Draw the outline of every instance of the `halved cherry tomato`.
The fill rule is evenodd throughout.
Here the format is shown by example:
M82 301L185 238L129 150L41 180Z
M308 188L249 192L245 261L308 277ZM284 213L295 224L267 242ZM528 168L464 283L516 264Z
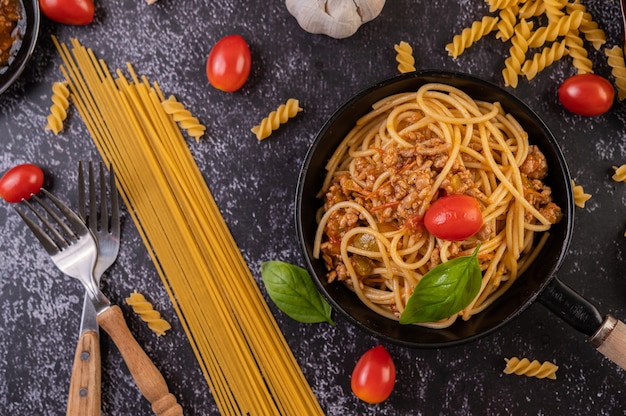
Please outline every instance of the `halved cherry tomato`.
M65 24L76 25L85 25L92 22L94 17L94 4L92 0L39 0L39 4L41 11L45 16L54 21Z
M29 199L32 194L36 194L42 188L44 180L44 174L42 170L39 166L32 164L21 164L9 169L0 179L0 196L6 201L12 203L19 202L25 199Z
M206 67L207 78L213 87L226 92L233 92L241 88L248 78L251 67L251 55L249 47L245 40L239 35L228 35L218 41L211 50L208 56Z
M396 369L392 358L384 346L380 345L366 351L358 361L353 371L351 379L351 387L354 394L360 399L368 403L373 404L379 403L387 399L393 390L396 378Z
M614 98L614 89L612 84L606 79L598 75L592 74L578 74L566 79L558 90L558 95L561 102L568 110L574 113L585 116L597 116L605 113L611 108Z
M463 240L473 235L480 230L483 222L482 215L479 202L473 197L463 194L451 194L437 199L426 212L424 216L424 224L427 230L436 237L443 239L456 241Z

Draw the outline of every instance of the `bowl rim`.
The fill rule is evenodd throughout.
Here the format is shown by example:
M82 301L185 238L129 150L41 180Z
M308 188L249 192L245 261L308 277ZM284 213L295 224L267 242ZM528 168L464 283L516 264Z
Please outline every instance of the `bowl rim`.
M392 343L414 348L440 348L465 344L483 337L497 330L517 317L535 302L539 295L554 278L565 257L572 236L574 207L570 172L562 152L554 136L543 120L529 107L514 95L497 85L471 75L454 71L438 70L424 70L394 76L374 83L358 92L346 101L330 116L317 133L305 156L298 179L295 198L295 216L297 238L305 261L305 265L318 289L333 307L337 311L355 326L380 339ZM334 298L315 271L312 258L309 252L304 227L303 209L304 189L306 175L316 151L323 145L322 140L329 129L333 127L342 113L353 107L357 103L370 97L378 91L392 85L415 79L441 78L441 83L454 78L474 84L478 88L485 88L504 97L520 112L533 122L535 128L542 132L549 145L558 165L555 169L565 191L563 197L565 203L561 207L564 215L558 227L562 229L562 236L556 241L561 241L551 265L546 276L540 277L530 292L525 294L525 300L501 322L494 324L491 328L471 336L435 342L426 342L402 339L390 335L384 330L373 329L350 313ZM379 317L394 325L401 325L387 318ZM446 334L446 329L436 330ZM337 146L333 142L332 151ZM395 92L382 95L387 96ZM466 322L472 322L473 318Z
M4 73L0 74L0 94L4 93L20 76L23 72L31 58L38 40L41 16L38 1L36 0L19 0L24 10L25 14L26 24L22 40L22 45Z

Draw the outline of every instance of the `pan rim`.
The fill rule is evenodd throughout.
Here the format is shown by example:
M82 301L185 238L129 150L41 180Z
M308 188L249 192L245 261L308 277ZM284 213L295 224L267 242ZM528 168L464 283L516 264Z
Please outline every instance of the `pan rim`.
M468 74L453 71L431 70L423 70L387 78L361 90L346 101L329 117L316 134L312 143L308 149L299 174L296 191L295 212L296 232L307 270L311 273L313 280L320 291L336 311L340 312L351 324L382 340L392 343L414 348L434 348L449 347L469 343L485 336L499 329L519 316L533 304L546 287L554 278L563 261L569 246L573 228L574 212L573 193L571 189L571 177L564 157L559 145L554 136L543 120L521 100L499 86ZM525 300L500 322L473 335L436 342L424 342L412 339L404 339L389 335L386 331L371 327L371 322L364 322L356 318L339 303L315 271L304 225L303 210L306 189L305 184L314 156L316 156L324 138L335 125L344 112L354 107L358 103L384 89L405 82L424 83L431 79L438 79L441 84L451 80L462 83L469 83L478 88L483 88L487 91L497 92L498 96L506 97L508 105L523 113L543 135L549 146L554 158L558 163L557 168L550 164L550 170L560 172L554 176L559 178L564 191L563 198L565 202L560 204L563 212L563 218L559 226L563 228L562 242L546 276L542 277L536 287L525 295ZM383 318L393 325L401 325L387 318ZM382 95L388 97L393 92ZM337 146L333 142L332 151Z

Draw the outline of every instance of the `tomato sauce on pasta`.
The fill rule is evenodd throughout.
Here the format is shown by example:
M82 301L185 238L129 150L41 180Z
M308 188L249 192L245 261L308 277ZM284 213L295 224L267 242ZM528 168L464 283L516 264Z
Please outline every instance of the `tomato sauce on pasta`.
M326 165L327 173L319 196L325 199L319 213L313 253L316 258L322 257L327 265L327 281L341 281L357 294L366 305L381 315L397 320L420 279L435 266L459 256L471 255L480 243L478 258L483 275L481 291L465 309L442 321L420 324L435 328L448 327L460 317L465 320L485 309L507 289L533 260L546 238L549 227L561 219L561 209L553 202L550 187L545 184L548 168L545 157L537 147L529 143L528 136L520 124L497 103L477 101L458 89L445 84L431 83L423 86L416 92L396 94L374 104L372 111L361 118L340 144ZM438 239L426 230L422 220L432 202L448 194L467 194L479 200L484 224L477 233L461 242Z
M22 18L22 6L19 0L0 0L0 73L2 73L4 68L8 65L11 57L12 57L16 50L15 46L20 42L20 34L18 28L18 24Z

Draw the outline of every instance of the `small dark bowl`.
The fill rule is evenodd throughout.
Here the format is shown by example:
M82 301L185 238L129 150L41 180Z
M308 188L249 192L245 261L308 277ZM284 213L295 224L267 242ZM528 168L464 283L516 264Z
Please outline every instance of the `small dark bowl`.
M359 93L342 106L322 127L307 154L299 178L296 195L296 228L308 269L321 292L336 310L343 314L350 322L383 340L411 347L431 348L456 345L474 340L495 330L516 317L528 307L551 281L561 264L569 244L573 222L573 201L570 175L562 154L553 136L539 117L517 98L500 88L487 82L464 74L438 71L427 71L401 75L381 82ZM493 102L499 101L504 109L515 117L529 134L530 142L538 146L547 158L549 169L548 183L552 188L554 200L562 209L564 216L560 222L552 227L548 241L539 256L533 264L504 295L486 310L467 321L458 321L447 329L431 329L414 325L404 325L379 315L364 305L356 295L339 282L328 284L325 277L327 272L323 260L313 258L312 251L316 225L316 212L323 202L316 196L321 188L325 172L325 165L339 143L351 129L359 118L371 110L371 105L382 98L401 92L416 91L424 84L433 82L449 84L462 90L475 99Z
M37 0L19 0L23 7L24 15L18 26L22 34L21 40L16 46L19 48L17 52L10 60L7 66L0 68L0 94L10 87L22 73L33 53L39 35L40 13L39 5Z

